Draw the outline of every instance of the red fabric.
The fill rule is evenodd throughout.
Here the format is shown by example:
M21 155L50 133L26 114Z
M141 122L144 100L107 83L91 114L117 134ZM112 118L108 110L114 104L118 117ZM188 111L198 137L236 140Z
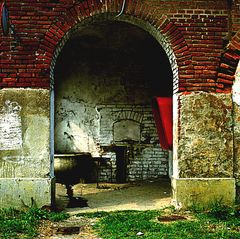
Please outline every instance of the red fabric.
M160 144L162 148L167 150L171 150L173 145L173 122L172 101L172 97L155 97L153 100L152 106L153 114L155 121Z

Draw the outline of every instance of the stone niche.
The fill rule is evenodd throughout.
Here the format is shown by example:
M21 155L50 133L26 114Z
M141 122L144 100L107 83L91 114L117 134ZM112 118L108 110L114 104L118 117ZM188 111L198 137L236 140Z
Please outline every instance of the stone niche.
M114 142L120 142L129 141L140 142L140 123L137 122L132 120L121 120L116 122L115 122L113 126L113 138Z
M5 89L0 91L0 207L13 207L17 208L34 206L41 207L45 205L51 206L51 196L54 192L54 187L53 180L50 176L49 128L50 126L49 91L41 89L36 90L32 89Z

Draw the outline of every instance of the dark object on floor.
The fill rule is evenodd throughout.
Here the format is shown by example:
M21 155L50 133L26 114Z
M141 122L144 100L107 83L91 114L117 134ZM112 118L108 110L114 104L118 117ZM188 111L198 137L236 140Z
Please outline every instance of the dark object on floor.
M56 234L66 235L79 234L80 230L80 227L60 227L59 229L58 227Z
M56 179L56 182L59 183L67 185L74 185L79 183L81 178L82 179L87 183L94 182L94 178L96 177L89 172L95 172L95 164L93 159L92 158L90 153L72 153L67 154L55 154L54 157L54 171Z
M171 215L167 216L159 216L157 219L161 222L169 222L181 220L186 220L187 218L183 216L179 215Z
M84 207L88 207L87 200L83 198L79 197L71 197L67 206L67 208L74 208L78 207L82 208Z

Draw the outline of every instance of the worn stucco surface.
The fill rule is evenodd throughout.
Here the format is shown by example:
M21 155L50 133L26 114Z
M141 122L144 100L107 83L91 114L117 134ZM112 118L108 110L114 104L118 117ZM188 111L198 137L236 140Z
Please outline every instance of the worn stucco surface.
M25 207L51 205L51 197L53 190L53 180L49 176L50 169L49 148L49 138L50 134L49 129L50 125L49 114L49 90L17 89L5 89L0 91L0 180L0 207L10 207L21 208Z
M49 153L49 94L49 90L36 90L16 89L0 90L0 124L5 127L0 127L0 137L4 136L5 142L11 133L14 137L8 143L11 147L3 143L0 149L0 178L32 177L46 177L49 173L49 168L50 164ZM6 102L13 105L12 109L8 109L12 106L6 106ZM13 117L12 122L6 119ZM14 107L19 109L18 111L14 110ZM21 142L13 142L17 140Z
M173 198L173 204L177 207L185 207L183 208L194 206L204 207L207 208L216 203L222 203L228 205L233 205L235 201L235 180L232 178L192 178L176 179L172 178Z
M179 99L180 115L178 146L178 172L179 178L206 178L217 177L224 178L233 177L233 133L232 126L232 101L231 94L211 94L202 92L185 95L181 95Z
M37 207L41 207L47 205L49 206L51 204L52 196L52 191L54 187L54 180L49 178L9 178L3 179L5 178L0 178L0 208L10 208L8 207L17 208L28 208L33 206Z

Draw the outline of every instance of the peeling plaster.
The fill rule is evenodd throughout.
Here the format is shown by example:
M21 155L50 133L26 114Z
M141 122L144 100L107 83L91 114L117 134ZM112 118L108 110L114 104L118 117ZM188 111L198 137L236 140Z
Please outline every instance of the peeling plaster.
M20 115L21 107L17 102L12 102L8 100L6 101L5 102L5 106L3 106L0 110L0 150L17 150L22 148L22 128L21 119Z

